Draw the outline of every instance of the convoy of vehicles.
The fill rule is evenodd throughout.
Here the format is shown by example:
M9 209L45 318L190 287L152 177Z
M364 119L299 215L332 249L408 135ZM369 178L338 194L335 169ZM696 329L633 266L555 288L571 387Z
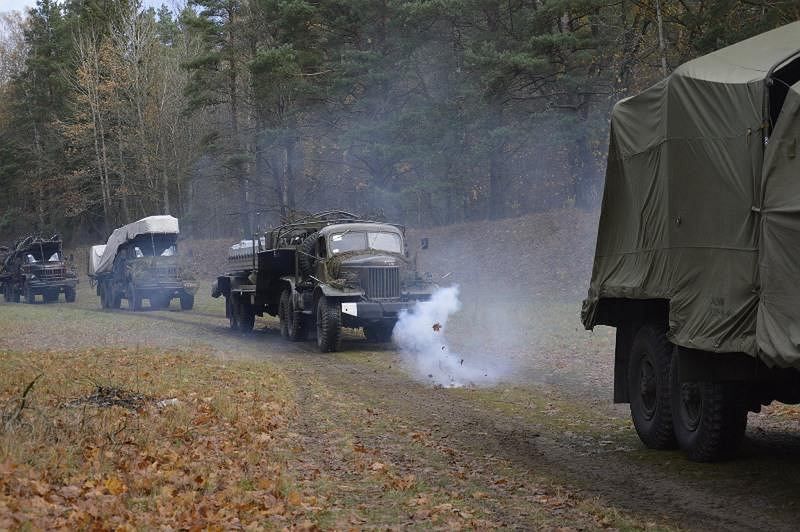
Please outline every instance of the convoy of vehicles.
M49 238L30 236L17 240L10 248L6 247L0 248L0 285L5 301L18 303L23 297L26 303L34 303L39 295L44 303L56 302L63 292L66 303L76 301L77 275L64 259L61 239L57 234Z
M402 226L363 220L352 214L340 211L330 211L316 214L275 228L251 240L243 241L230 247L227 272L217 278L212 290L212 297L226 297L226 313L232 329L249 332L253 327L255 315L279 316L282 335L293 341L303 340L314 330L319 350L330 353L339 349L342 328L362 328L368 341L389 342L399 313L430 297L435 285L420 276L407 256Z
M634 425L644 444L657 449L680 446L692 460L709 461L728 457L735 451L744 434L748 413L772 402L800 403L800 192L800 40L800 22L796 22L683 64L669 77L644 92L619 102L613 110L606 179L591 286L581 314L587 329L602 324L616 327L614 401L629 402Z
M122 299L127 300L128 308L135 311L143 309L143 301L147 299L150 309L163 309L168 307L172 299L179 298L181 310L193 309L196 284L188 279L180 266L177 242L179 231L178 220L171 216L163 215L147 217L114 230L105 245L92 246L89 253L88 272L91 282L95 284L102 308L120 309Z

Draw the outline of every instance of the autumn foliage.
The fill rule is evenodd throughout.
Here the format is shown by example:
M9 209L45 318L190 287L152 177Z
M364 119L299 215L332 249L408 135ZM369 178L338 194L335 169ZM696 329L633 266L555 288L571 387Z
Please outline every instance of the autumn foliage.
M35 529L67 528L72 529L102 528L133 529L164 527L191 529L245 527L256 524L303 523L314 505L292 488L276 446L276 434L293 410L286 398L285 384L268 366L243 363L226 363L185 353L117 349L61 353L2 353L3 379L0 389L5 424L0 429L0 529L29 526ZM89 395L100 381L139 391L147 398L136 410L119 406L99 407L87 402L79 406L74 399ZM13 421L9 413L18 413L22 392L39 373L41 377L28 392L28 403Z

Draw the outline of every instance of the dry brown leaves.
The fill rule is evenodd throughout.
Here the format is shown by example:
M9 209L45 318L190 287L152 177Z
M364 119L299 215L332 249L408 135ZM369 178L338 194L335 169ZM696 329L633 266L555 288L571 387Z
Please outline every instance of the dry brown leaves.
M138 529L145 528L222 529L293 525L310 528L308 517L320 509L317 499L292 489L292 482L278 456L274 435L293 412L282 382L267 366L241 363L224 364L202 356L116 349L73 353L2 354L0 402L12 400L32 373L45 373L34 394L34 404L24 413L23 422L0 434L0 529L27 527L38 529ZM104 408L88 404L80 408L64 408L65 398L85 396L91 388L87 379L100 379L156 397L177 397L177 404L160 409L152 404L135 411L115 406Z

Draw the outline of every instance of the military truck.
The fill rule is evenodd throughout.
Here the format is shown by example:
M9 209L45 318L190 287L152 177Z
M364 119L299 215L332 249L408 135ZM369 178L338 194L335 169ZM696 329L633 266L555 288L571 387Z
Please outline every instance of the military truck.
M34 303L37 296L41 296L44 303L58 302L60 294L64 294L66 302L75 302L78 280L75 272L64 259L61 239L57 234L49 238L38 236L30 236L17 240L10 248L4 247L0 254L3 258L0 267L0 287L7 302L20 302L20 298L24 297L26 303Z
M182 269L177 244L179 233L178 219L168 215L147 217L114 230L105 245L94 245L89 249L88 274L100 300L102 308L119 309L124 298L127 302L129 309L134 311L143 310L143 301L147 299L150 309L166 309L174 298L179 299L181 310L193 309L196 284L186 278L187 274Z
M339 350L342 328L362 328L367 339L376 342L388 342L400 312L410 308L418 301L429 299L435 285L420 276L407 256L403 226L360 219L357 215L341 211L329 211L315 214L280 226L250 240L241 241L230 248L226 273L218 277L212 288L212 297L226 297L226 314L232 329L245 332L253 330L255 316L271 315L279 318L282 336L292 341L302 341L314 330L320 352L333 352Z
M641 93L617 103L612 114L609 153L594 265L588 296L583 305L582 318L587 329L601 324L616 327L614 401L629 402L634 426L644 445L659 449L680 446L691 460L710 461L733 456L744 435L748 413L772 402L800 403L800 145L800 22L796 22L688 62L675 70L668 78Z

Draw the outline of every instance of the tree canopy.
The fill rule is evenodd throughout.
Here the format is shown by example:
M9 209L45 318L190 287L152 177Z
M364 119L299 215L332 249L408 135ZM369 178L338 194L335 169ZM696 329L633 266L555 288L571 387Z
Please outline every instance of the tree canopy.
M181 10L144 8L138 0L38 0L36 7L21 15L3 14L0 27L0 232L9 237L19 232L58 231L78 241L106 235L111 228L146 215L166 213L181 217L184 230L205 237L242 235L302 211L338 208L421 226L511 216L567 206L595 208L601 195L609 112L614 102L651 84L688 59L799 18L797 2L765 1L425 0L192 0Z

